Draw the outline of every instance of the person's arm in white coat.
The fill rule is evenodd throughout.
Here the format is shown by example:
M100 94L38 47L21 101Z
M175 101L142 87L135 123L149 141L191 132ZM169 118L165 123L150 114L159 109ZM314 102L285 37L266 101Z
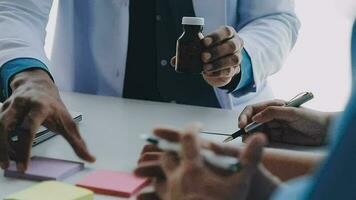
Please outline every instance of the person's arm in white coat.
M295 14L294 8L295 8L293 0L266 0L262 1L258 0L240 0L238 8L239 17L238 24L236 27L238 34L244 41L244 48L250 57L252 63L253 81L253 85L258 91L260 85L265 82L268 77L280 70L289 53L293 47L297 39L300 23Z

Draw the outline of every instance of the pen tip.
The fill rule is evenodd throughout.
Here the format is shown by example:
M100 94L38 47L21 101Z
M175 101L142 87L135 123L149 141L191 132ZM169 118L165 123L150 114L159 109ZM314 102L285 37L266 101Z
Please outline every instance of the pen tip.
M224 140L223 143L227 143L233 140L234 138L231 136L230 136Z

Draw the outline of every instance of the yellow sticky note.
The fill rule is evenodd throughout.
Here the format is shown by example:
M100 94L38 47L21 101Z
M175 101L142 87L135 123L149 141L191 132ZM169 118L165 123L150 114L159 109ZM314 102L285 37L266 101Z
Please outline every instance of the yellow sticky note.
M92 191L74 186L62 183L55 181L46 181L32 187L11 195L5 198L4 200L92 200L94 199L93 195L94 195Z

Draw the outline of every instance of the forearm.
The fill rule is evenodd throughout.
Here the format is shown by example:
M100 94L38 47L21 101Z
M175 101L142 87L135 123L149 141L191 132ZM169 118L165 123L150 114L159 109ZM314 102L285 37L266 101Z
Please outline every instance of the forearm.
M247 200L251 200L270 199L271 196L275 191L282 183L282 181L286 181L290 179L305 175L311 172L314 168L318 166L323 157L322 155L318 154L314 154L292 151L288 150L270 149L265 149L265 151L262 160L262 164L257 172L254 176L252 180L252 186L250 189Z
M329 128L332 123L342 112L328 112L326 113L327 117L327 126L328 124Z
M274 175L278 177L283 181L284 181L301 176L305 175L309 173L318 166L320 162L324 157L323 155L315 153L315 154L293 151L289 150L273 149L266 149L264 156L262 161L265 167Z
M281 183L280 179L272 174L262 165L261 165L252 180L252 186L248 194L247 200L254 200L269 199L276 189Z

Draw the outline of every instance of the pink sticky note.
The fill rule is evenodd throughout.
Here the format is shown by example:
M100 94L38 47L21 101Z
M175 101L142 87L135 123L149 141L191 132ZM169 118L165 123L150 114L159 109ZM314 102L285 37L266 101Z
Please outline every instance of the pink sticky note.
M121 172L106 170L98 170L93 172L83 179L76 184L78 186L89 189L97 193L101 194L112 195L122 197L130 197L149 184L149 179L145 178L141 178L136 176L132 173L126 172Z

